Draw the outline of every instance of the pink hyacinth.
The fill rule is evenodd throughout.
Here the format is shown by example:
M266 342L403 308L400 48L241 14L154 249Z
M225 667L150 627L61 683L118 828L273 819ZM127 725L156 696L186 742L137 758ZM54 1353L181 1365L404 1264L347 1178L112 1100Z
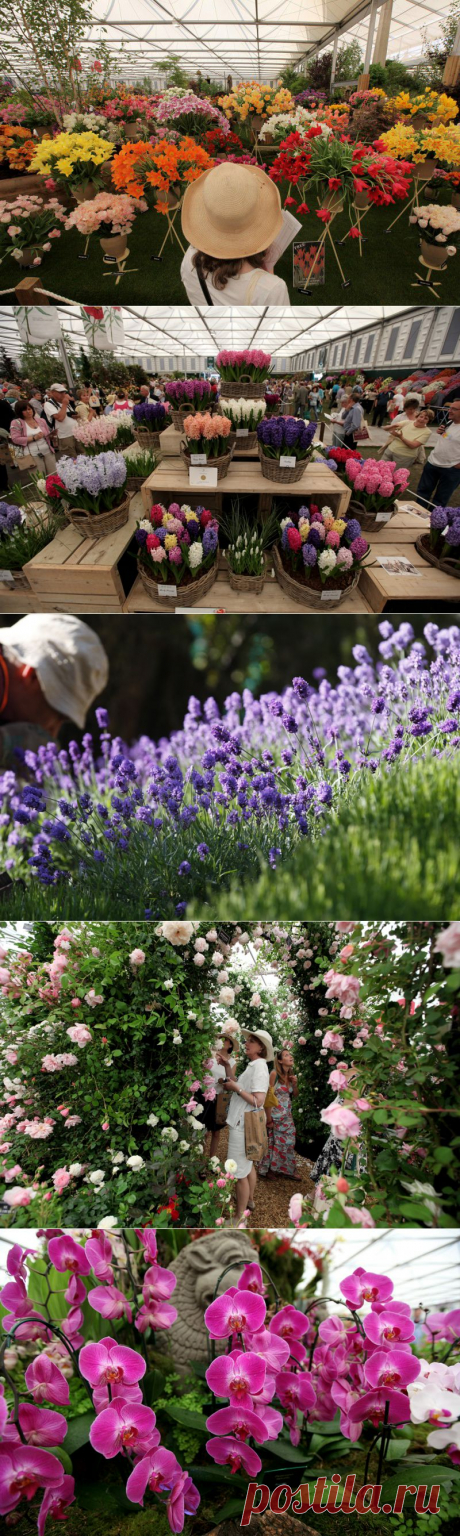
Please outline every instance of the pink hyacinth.
M126 1346L118 1344L113 1338L105 1337L98 1343L89 1343L82 1348L79 1358L79 1366L81 1373L94 1389L108 1386L130 1386L139 1382L146 1372L146 1363L138 1352Z

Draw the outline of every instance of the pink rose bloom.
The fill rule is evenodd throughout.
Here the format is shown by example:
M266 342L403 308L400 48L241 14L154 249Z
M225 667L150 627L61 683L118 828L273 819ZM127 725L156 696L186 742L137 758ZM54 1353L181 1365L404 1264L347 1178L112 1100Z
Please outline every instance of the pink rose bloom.
M295 1193L291 1198L289 1202L289 1218L294 1225L298 1225L301 1219L303 1211L303 1198L301 1193Z
M66 1187L71 1183L71 1177L65 1168L58 1168L52 1176L52 1180L55 1189L58 1194L61 1194Z
M344 1140L358 1136L361 1128L360 1121L352 1109L344 1105L332 1104L321 1111L321 1118L323 1122L329 1125L332 1133L340 1140Z
M92 1035L90 1030L82 1024L69 1027L66 1031L66 1033L70 1039L82 1049L92 1040Z
M33 1189L23 1188L15 1185L12 1189L4 1193L3 1198L4 1202L13 1209L30 1205L34 1195Z
M453 967L453 968L460 967L460 921L453 921L439 935L434 949L442 954L443 963L446 968Z
M340 960L344 963L349 959L354 952L355 947L353 943L349 943L340 950L339 956Z
M145 961L145 953L140 949L136 948L130 953L129 958L131 965L134 967L142 966Z

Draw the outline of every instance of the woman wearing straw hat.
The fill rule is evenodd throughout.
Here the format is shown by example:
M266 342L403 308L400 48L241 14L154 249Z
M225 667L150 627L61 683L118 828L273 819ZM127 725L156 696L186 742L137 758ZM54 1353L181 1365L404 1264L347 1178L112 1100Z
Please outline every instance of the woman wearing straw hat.
M242 1030L246 1040L245 1047L248 1064L240 1076L235 1080L228 1062L221 1056L216 1057L225 1067L227 1085L232 1091L227 1117L229 1129L228 1158L235 1160L237 1183L237 1217L241 1218L246 1209L253 1210L257 1173L255 1165L246 1155L244 1119L246 1113L263 1106L269 1086L269 1070L267 1062L272 1062L274 1054L271 1037L267 1031L261 1029L252 1031Z
M189 245L182 262L181 275L189 302L195 305L264 305L289 306L290 300L286 283L274 274L269 250L283 226L283 213L278 189L261 167L228 161L212 168L187 186L182 207L182 228Z
M201 1092L197 1093L198 1100L203 1104L204 1111L201 1118L203 1126L211 1133L209 1156L213 1158L217 1153L218 1141L220 1130L224 1122L225 1110L228 1104L228 1098L223 1107L222 1118L218 1119L216 1112L219 1106L218 1102L226 1077L224 1062L229 1065L233 1077L236 1064L235 1048L237 1044L238 1032L238 1025L236 1020L227 1022L221 1034L220 1039L211 1055L208 1075L212 1078L216 1091L215 1098L206 1100Z

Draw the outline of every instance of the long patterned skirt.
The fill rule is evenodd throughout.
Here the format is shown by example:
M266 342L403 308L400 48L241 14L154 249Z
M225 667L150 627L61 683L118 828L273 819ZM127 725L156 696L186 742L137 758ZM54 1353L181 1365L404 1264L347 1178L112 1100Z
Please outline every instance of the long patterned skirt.
M289 1093L277 1085L275 1090L279 1103L279 1107L272 1110L272 1121L267 1125L268 1143L268 1150L258 1167L259 1176L263 1177L268 1174L295 1177L296 1173L295 1143L296 1135Z

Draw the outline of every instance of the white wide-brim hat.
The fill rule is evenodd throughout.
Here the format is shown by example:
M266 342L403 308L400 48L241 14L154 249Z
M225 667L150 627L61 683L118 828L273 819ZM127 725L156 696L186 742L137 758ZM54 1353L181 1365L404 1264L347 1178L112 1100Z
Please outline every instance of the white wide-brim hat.
M89 707L107 684L109 673L109 663L104 647L95 632L79 618L71 614L27 614L9 628L0 628L0 645L6 658L19 666L28 665L35 669L43 694L49 705L64 717L83 729Z
M244 1037L255 1037L263 1043L266 1049L267 1056L267 1060L274 1060L274 1049L271 1036L268 1031L261 1029L243 1029L241 1032Z
M240 164L228 161L210 169L187 187L182 206L182 227L185 237L193 247L212 257L231 260L251 256L268 248L280 231L283 219L280 195L277 187L260 167Z

